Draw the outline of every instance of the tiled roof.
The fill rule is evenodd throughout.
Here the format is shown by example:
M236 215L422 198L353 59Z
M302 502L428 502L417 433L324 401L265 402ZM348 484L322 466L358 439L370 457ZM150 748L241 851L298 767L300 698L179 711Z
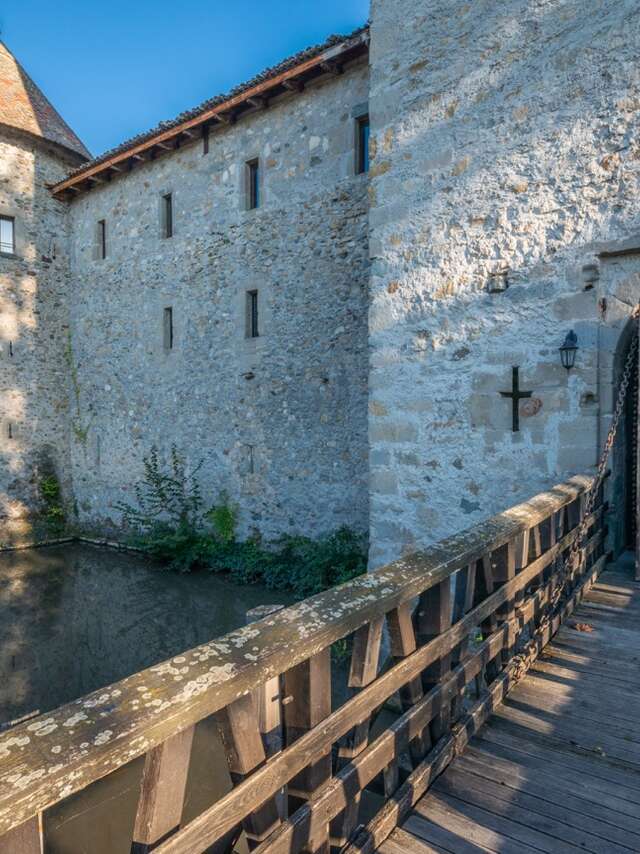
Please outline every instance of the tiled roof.
M6 46L0 41L0 123L29 133L62 146L89 160L91 155L77 136L65 122L40 90L27 74Z
M284 60L276 66L266 69L252 79L240 84L227 93L218 95L185 112L170 120L160 122L157 126L122 143L118 146L104 153L70 173L69 178L85 171L126 151L192 119L256 86L269 80L321 54L330 48L368 33L368 24L347 35L333 35L320 44L306 49Z

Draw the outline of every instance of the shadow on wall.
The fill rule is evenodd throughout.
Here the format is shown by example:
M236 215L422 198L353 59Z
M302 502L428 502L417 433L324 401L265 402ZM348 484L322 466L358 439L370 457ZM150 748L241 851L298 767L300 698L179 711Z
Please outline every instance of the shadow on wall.
M638 117L622 97L632 82L611 83L607 52L595 54L594 28L611 54L619 49L610 33L633 26L631 3L604 9L587 27L582 17L571 22L539 10L518 22L502 17L499 5L488 15L471 10L459 26L465 34L473 27L473 43L451 53L450 16L433 21L429 60L423 70L407 68L410 85L396 67L391 88L382 73L370 107L375 124L376 107L388 126L377 129L372 170L372 253L376 258L372 284L370 408L373 565L444 537L567 475L594 465L598 456L597 329L602 322L617 335L635 300L613 293L611 315L601 321L598 303L607 286L587 287L581 268L596 261L605 241L639 232L636 209L620 212L621 187L639 180L634 150L612 155L611 114L615 113L619 135L633 139ZM510 389L512 366L520 366L521 385L533 398L520 404L521 432L511 433L511 404L498 394ZM571 327L578 332L581 348L576 368L567 375L557 351ZM550 68L551 81L564 105L560 113L540 86ZM505 271L510 287L502 293L489 293L491 278ZM416 59L413 30L405 63ZM439 47L439 28L448 32ZM491 45L491 62L482 54ZM540 37L529 32L534 21Z
M46 185L63 172L65 164L40 144L16 132L3 131L0 141L0 175L3 179L0 206L15 219L15 254L0 257L0 542L4 545L16 545L33 538L34 514L40 506L40 481L54 470L70 497L68 477L67 382L64 348L67 325L66 289L68 280L66 242L67 230L65 206L51 197Z

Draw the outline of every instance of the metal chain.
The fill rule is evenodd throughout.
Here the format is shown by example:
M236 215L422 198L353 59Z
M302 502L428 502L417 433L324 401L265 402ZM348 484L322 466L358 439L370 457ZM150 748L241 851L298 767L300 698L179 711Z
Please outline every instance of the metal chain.
M588 519L594 510L599 490L604 480L607 469L608 460L615 441L621 418L623 414L630 381L637 363L637 355L639 339L637 328L631 342L618 392L616 405L609 430L597 469L595 478L586 496L582 515L575 538L572 543L564 568L565 573L569 568L578 569L582 562L583 543L589 527ZM640 318L640 304L638 304L631 315L637 322Z
M640 335L640 302L630 316L637 321L637 328L631 342L620 384L615 408L608 433L592 485L586 494L580 520L572 543L559 575L559 581L550 598L550 605L532 636L523 649L512 661L513 670L512 675L516 681L522 678L537 655L538 649L535 639L543 634L560 602L569 580L573 579L582 566L585 560L584 542L590 526L590 517L594 510L600 488L604 480L611 451L613 447L625 406L630 382L636 368Z

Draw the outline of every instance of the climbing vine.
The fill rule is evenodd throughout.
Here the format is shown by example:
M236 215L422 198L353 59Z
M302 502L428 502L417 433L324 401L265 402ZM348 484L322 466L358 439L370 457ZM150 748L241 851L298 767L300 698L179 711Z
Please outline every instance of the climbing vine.
M86 444L90 427L90 421L83 418L81 406L81 394L77 367L74 355L70 331L69 330L65 350L65 358L69 371L71 382L73 395L74 413L71 420L71 427L77 442L85 446Z
M40 495L43 507L42 515L47 531L48 535L57 537L63 534L66 528L67 520L67 516L62 497L62 490L57 476L53 473L49 473L42 476L39 483Z

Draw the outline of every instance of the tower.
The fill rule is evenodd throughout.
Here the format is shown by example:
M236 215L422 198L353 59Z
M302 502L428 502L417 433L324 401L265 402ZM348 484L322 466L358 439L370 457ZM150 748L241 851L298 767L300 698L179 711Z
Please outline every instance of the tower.
M87 150L5 46L0 41L0 434L0 540L10 543L31 520L38 505L42 477L53 472L63 485L67 479L69 389L68 384L68 216L66 203L53 198L48 188L90 157Z

